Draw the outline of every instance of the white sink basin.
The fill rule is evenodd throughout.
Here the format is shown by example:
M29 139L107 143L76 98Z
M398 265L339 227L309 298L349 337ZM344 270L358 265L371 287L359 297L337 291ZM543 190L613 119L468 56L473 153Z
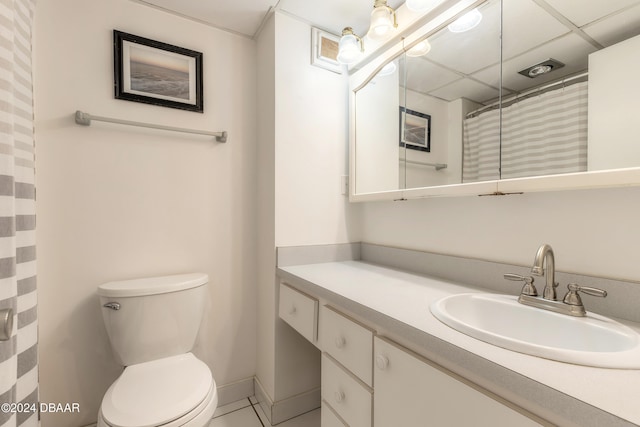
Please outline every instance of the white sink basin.
M519 304L515 296L474 293L449 296L434 302L430 308L433 315L449 327L472 337L503 348L544 358L570 363L596 367L634 369L640 368L640 340L638 334L629 327L608 318L590 313L585 317L573 317Z

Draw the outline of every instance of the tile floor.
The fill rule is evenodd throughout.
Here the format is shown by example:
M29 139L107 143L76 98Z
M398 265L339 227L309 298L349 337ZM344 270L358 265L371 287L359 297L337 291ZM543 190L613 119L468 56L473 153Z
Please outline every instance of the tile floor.
M213 418L208 427L272 427L257 401L253 397L245 399L217 408ZM320 409L316 409L280 424L276 427L320 427Z

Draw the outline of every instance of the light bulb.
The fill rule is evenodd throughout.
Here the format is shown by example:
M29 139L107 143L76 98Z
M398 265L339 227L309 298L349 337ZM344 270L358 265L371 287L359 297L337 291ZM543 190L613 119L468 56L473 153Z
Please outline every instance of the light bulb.
M448 26L449 31L457 33L468 31L474 28L480 23L482 19L482 15L479 10L473 8L473 10L463 15Z
M361 56L363 49L360 38L355 35L350 27L346 27L343 31L342 36L339 42L339 51L337 57L338 62L342 64L351 64L357 61Z
M372 11L371 16L371 23L369 33L369 37L376 39L384 38L388 33L390 33L393 27L393 21L392 16L388 8L384 7L377 7Z
M423 40L411 48L406 52L407 56L412 57L417 57L422 56L426 54L431 50L431 46L429 42L427 40Z

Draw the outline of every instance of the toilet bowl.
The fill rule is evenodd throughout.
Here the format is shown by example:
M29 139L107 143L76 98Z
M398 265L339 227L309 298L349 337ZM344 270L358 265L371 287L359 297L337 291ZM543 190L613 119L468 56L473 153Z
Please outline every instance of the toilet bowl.
M217 406L218 400L216 385L208 366L190 352L194 344L202 315L208 277L203 274L187 274L107 283L98 287L106 329L116 358L126 368L105 393L98 416L98 427L204 427L209 423Z
M103 399L98 423L98 427L149 427L153 426L174 427L180 426L189 427L203 427L210 421L216 408L218 399L216 385L207 366L190 353L130 366L126 368L122 374L109 388Z

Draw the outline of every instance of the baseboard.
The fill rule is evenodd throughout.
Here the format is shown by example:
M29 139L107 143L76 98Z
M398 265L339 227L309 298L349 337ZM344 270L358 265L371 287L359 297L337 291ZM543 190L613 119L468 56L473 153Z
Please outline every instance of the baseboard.
M290 398L273 402L262 386L257 378L254 378L254 385L255 397L272 425L276 425L287 420L320 407L321 397L321 389L317 388L304 393L299 394Z
M223 406L249 397L254 396L254 377L251 377L217 387L218 395L218 406Z

